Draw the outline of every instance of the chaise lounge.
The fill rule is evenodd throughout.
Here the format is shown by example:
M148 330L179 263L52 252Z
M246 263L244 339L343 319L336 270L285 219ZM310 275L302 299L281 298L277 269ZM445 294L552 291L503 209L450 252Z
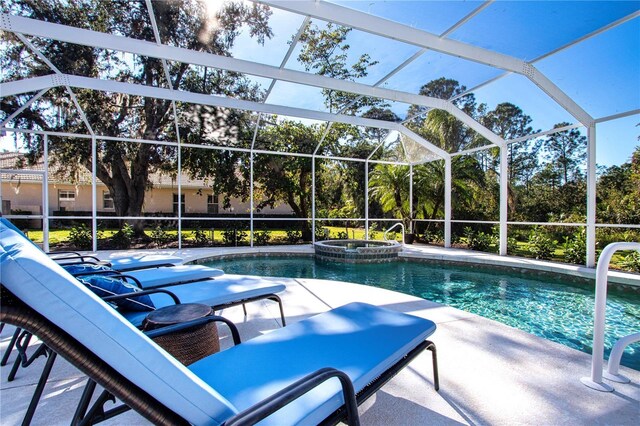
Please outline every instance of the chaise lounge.
M187 367L181 364L17 232L0 223L0 280L3 298L0 313L0 320L29 330L53 350L64 357L128 406L156 424L253 424L264 419L264 424L303 424L334 423L344 418L351 424L359 424L356 404L361 403L425 349L433 351L434 385L438 389L437 367L434 344L426 339L435 331L436 325L428 320L360 303L346 305L277 330L202 359Z
M115 270L123 272L148 268L153 268L167 266L175 266L183 263L184 259L178 256L164 255L147 254L123 256L111 258L107 260L100 260L94 256L75 252L55 252L48 253L51 258L62 264L90 263L97 264L106 265Z

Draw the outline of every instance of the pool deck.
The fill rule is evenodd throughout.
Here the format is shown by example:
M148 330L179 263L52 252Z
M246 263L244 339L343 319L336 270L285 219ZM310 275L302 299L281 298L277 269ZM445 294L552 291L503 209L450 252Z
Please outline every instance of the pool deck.
M622 367L621 372L631 378L631 384L613 384L616 390L611 393L597 392L582 385L579 378L589 375L591 359L589 355L479 316L415 297L361 285L322 280L273 278L287 286L282 298L287 319L291 323L352 301L362 301L431 319L439 327L431 339L437 346L441 386L439 393L433 389L430 353L422 354L359 409L363 425L392 425L446 424L499 425L528 424L534 425L589 424L637 425L640 418L640 372ZM37 425L68 424L81 393L84 380L82 374L60 359L56 364L32 424ZM44 363L41 359L25 370L21 369L13 382L7 382L9 367L1 368L0 397L0 424L5 425L19 425ZM244 317L241 307L230 308L220 313L238 325L243 341L280 327L278 308L273 302L261 301L248 305L248 316ZM506 258L461 250L447 250L426 246L413 245L405 249L403 256L449 260L473 259L479 263L490 263L496 260L514 263L502 266L521 267L521 259ZM310 245L253 249L187 249L180 251L153 251L180 255L189 260L205 257L239 254L264 253L311 254ZM149 424L136 413L129 412L104 423L136 425ZM0 336L1 348L5 349L12 332L11 327L6 327ZM223 348L230 345L228 333L220 326ZM593 274L593 270L566 265L578 274ZM638 280L637 276L621 274L622 282ZM565 267L525 259L524 262L541 263L547 268ZM107 258L121 253L99 252L100 257Z

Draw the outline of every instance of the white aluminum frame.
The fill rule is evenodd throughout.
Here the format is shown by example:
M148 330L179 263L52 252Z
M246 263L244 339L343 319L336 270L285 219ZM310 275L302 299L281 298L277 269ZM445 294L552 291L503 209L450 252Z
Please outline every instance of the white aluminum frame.
M95 251L97 218L96 203L96 140L136 142L178 146L178 195L181 190L181 148L201 148L249 152L251 157L251 242L253 246L253 155L263 154L311 157L313 176L312 219L315 232L315 215L315 158L364 162L366 181L365 230L369 224L368 203L368 164L399 164L412 166L419 163L404 163L370 160L378 147L365 159L332 157L317 155L321 142L313 154L276 152L254 149L255 138L262 113L274 114L327 121L326 135L333 122L395 130L409 137L445 161L445 246L450 246L452 218L451 211L451 160L453 156L469 154L498 146L500 152L500 255L506 254L507 224L519 224L507 220L507 196L508 170L506 145L582 126L587 128L588 141L587 154L587 223L579 225L587 227L587 266L595 266L595 228L604 226L637 227L633 225L617 225L597 224L595 213L595 160L596 124L640 113L638 109L598 119L593 118L535 67L534 63L640 16L639 10L527 62L520 59L446 38L450 34L475 17L494 1L486 1L438 36L412 27L334 4L317 0L296 1L266 0L250 0L305 16L284 58L278 67L165 45L161 41L151 1L145 0L155 38L155 43L0 13L0 29L15 33L20 40L53 70L55 74L0 84L2 96L16 95L36 91L40 91L0 124L0 130L42 134L46 138L52 134L91 139L93 156L92 173L92 219ZM444 100L378 87L429 49L508 71L458 96L463 95L512 73L524 75L579 121L577 124L505 141L464 113L451 102L456 98ZM278 80L369 96L445 110L487 139L492 144L455 153L448 153L406 128L403 123L392 123L341 114L335 114L265 103ZM417 46L421 48L372 86L291 70L284 68L310 18L320 19ZM95 135L71 87L115 92L171 100L177 134L177 142L163 142ZM29 42L25 34L161 59L169 89L63 74ZM253 111L259 113L251 149L219 146L205 146L181 143L178 124L176 101ZM167 64L168 60L228 70L273 79L262 103L177 91L172 85ZM90 135L12 129L5 126L50 89L64 85ZM179 231L181 226L181 207L178 212Z

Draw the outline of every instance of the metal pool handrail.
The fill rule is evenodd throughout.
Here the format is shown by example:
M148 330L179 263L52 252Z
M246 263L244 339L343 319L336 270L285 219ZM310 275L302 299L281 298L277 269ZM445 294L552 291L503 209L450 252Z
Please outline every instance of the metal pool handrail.
M588 387L599 391L610 392L615 389L602 381L603 375L604 342L605 322L607 290L607 280L609 265L612 257L615 252L621 250L640 250L640 243L634 242L616 242L608 245L602 252L599 259L596 272L596 283L594 317L593 343L592 358L591 376L581 378L581 382ZM609 372L617 373L617 370L624 347L638 337L637 333L621 338L615 346L617 355L612 352L610 356ZM622 343L622 349L618 343Z
M398 226L400 226L402 230L402 240L401 244L404 245L404 239L405 229L404 225L400 222L398 222L391 227L386 230L383 235L383 238L385 241L388 240L387 236L390 231Z

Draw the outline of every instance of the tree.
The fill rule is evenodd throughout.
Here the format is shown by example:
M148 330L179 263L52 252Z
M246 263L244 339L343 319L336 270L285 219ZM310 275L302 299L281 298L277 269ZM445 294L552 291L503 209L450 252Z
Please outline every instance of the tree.
M374 152L372 159L381 159L385 151L384 147L380 146L387 138L391 131L387 129L368 127L362 129L348 126L355 131L352 143L342 147L342 156L346 157L361 158L367 158ZM361 162L342 162L341 173L338 179L344 186L344 191L351 203L355 205L358 209L360 217L364 217L365 191L365 165ZM362 117L394 122L399 122L400 118L391 110L386 108L372 107L363 114ZM377 210L377 206L373 203L374 211ZM345 198L344 202L349 202ZM338 130L337 134L341 134Z
M408 223L410 219L408 198L409 188L409 167L385 164L378 164L374 168L371 174L369 183L370 195L380 203L382 208L385 213L390 213L395 217L403 220L407 232L409 232Z
M325 27L321 29L317 25L310 22L298 40L302 47L297 59L304 67L306 71L337 79L353 81L367 76L369 68L378 64L367 54L363 54L351 65L346 64L350 47L345 41L352 28L337 26L332 23L327 23ZM322 92L325 99L325 104L330 112L334 113L344 108L346 113L354 113L364 107L380 105L382 100L324 88Z
M445 185L445 170L444 161L433 161L414 167L414 185L417 218L434 219L444 216ZM460 218L467 218L468 212L474 208L473 204L474 194L479 188L485 186L485 175L478 162L474 157L466 156L457 156L452 159L452 203ZM482 207L478 213L487 214Z
M301 218L309 218L311 210L312 159L307 157L271 155L255 155L254 164L254 174L259 190L259 202L257 206L258 210L268 206L273 207L282 201L290 206L295 216ZM301 123L288 120L282 120L275 126L270 126L259 132L261 143L266 143L274 150L291 150L297 152L313 152L321 137L322 131L319 126L307 126ZM302 227L304 241L311 240L311 230L306 220Z
M475 118L477 111L477 107L475 97L472 93L464 94L466 91L466 87L455 80L443 77L431 81L423 85L419 90L419 94L425 96L448 100L452 100L453 104L469 115ZM408 117L416 117L411 121L420 126L424 120L424 116L427 111L433 111L424 106L412 105L408 111Z
M34 39L34 43L62 72L93 77L108 77L116 80L161 87L169 85L175 88L190 90L194 85L201 87L204 93L233 95L253 99L261 98L256 90L243 76L218 70L206 72L202 78L196 69L185 63L168 63L171 82L166 81L162 63L158 59L136 56L127 61L112 52L45 39ZM250 33L260 41L272 34L268 24L269 8L255 4L249 6L239 3L225 3L217 13L217 27L210 25L205 3L184 0L172 2L154 1L154 10L163 44L228 56L242 25L248 25ZM97 178L106 185L113 197L116 214L120 216L140 216L143 207L145 191L151 186L150 175L156 172L176 172L171 166L177 155L174 147L145 143L105 142L99 140ZM162 141L174 136L172 102L165 100L83 90L76 90L78 101L94 131L104 136L124 136ZM61 4L58 0L42 0L15 4L6 0L2 4L3 10L56 23L75 26L80 25L90 29L151 41L155 41L145 2L109 2L93 0ZM47 93L49 102L34 103L16 122L17 127L67 132L86 132L83 122L69 113L72 109L63 88ZM52 138L50 154L69 171L84 167L91 171L91 149L89 144L67 139ZM51 73L45 65L35 59L29 59L27 72L21 66L28 49L11 35L4 52L2 65L10 79ZM32 162L42 155L42 139L30 138L27 142ZM27 96L2 101L2 110L7 114L27 100ZM142 223L134 221L138 233L142 233ZM57 120L47 120L52 111ZM199 163L187 161L186 166Z
M258 135L267 140L271 149L280 146L289 151L313 153L322 140L319 153L348 157L366 157L376 146L367 138L369 129L364 130L344 124L332 123L330 129L304 125L284 120L276 127ZM350 47L346 41L351 29L329 23L323 29L310 22L298 40L302 47L297 59L307 71L333 78L353 81L366 76L369 68L377 63L364 53L352 64L348 65L348 52ZM284 157L279 159L260 160L261 173L255 173L267 197L261 206L272 205L283 202L291 206L296 217L310 217L311 159L298 157ZM316 185L319 203L328 210L345 211L342 206L349 205L352 213L356 208L362 211L364 206L364 168L361 162L332 162L316 159ZM356 113L363 108L379 107L368 112L369 116L378 116L393 120L397 119L393 113L384 109L384 101L333 90L323 89L325 104L331 112L337 112L345 108L343 112ZM311 238L309 226L305 224L303 231L305 240ZM322 190L323 186L330 190L329 194ZM377 136L383 135L378 131Z
M519 107L510 103L502 103L497 105L495 109L489 112L482 117L481 121L484 126L495 133L506 141L523 137L535 133L530 124L532 120L530 116L526 115ZM508 144L508 160L509 182L513 185L526 181L537 167L538 163L537 160L541 142L537 140L534 140L529 143L525 142Z
M416 113L423 114L406 123L409 128L431 142L448 152L454 152L487 144L486 140L451 114L443 110L437 109L428 109L424 107L412 105L409 110L409 117L414 117ZM485 107L476 105L474 94L459 95L465 92L466 88L453 79L440 78L423 85L420 90L421 95L445 99L461 96L452 102L471 117L478 118Z
M487 143L487 141L446 111L435 109L427 111L425 116L413 120L408 126L419 135L435 145L449 152L455 152ZM460 216L466 216L472 208L484 216L486 208L474 206L474 198L480 203L495 196L486 196L489 189L486 184L485 175L476 156L457 156L452 159L452 193L454 208ZM423 218L435 218L442 213L444 202L444 161L433 161L422 165L414 167L414 211ZM462 95L467 89L453 79L439 78L422 86L420 93L426 96L448 99L459 96L454 103L472 117L479 117L484 107L478 107L472 94ZM412 106L410 111L421 111L421 107Z
M586 137L581 135L577 129L569 129L552 134L545 140L545 150L547 159L551 161L554 168L558 169L562 178L562 184L565 184L571 180L583 176L578 167L585 162L586 147L587 141ZM554 125L554 129L564 127L569 125L569 123L564 122Z
M597 204L598 210L597 215L600 221L607 223L630 224L636 224L640 223L640 146L637 146L630 160L620 166L612 166L600 174L597 185Z
M508 205L511 213L515 212L518 199L518 185L523 183L526 185L533 175L538 166L538 155L541 143L538 139L507 144L508 168ZM529 124L533 120L518 107L510 103L502 103L497 105L495 109L489 112L481 118L481 123L506 141L523 137L534 133L533 129ZM499 150L491 150L492 158L492 169L499 177Z

